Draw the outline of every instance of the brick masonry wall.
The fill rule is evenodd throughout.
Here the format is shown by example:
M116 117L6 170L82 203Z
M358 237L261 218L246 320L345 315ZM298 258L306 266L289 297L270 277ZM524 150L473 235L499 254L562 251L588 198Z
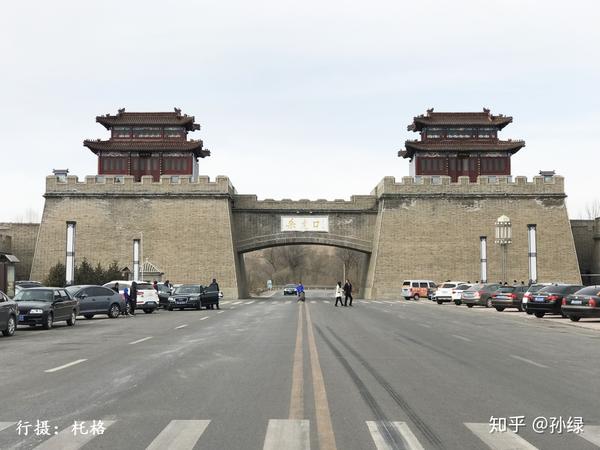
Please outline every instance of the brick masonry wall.
M39 224L35 223L0 223L0 233L11 237L11 246L10 253L14 254L21 261L15 265L15 274L16 280L25 280L30 279L30 275L37 237L39 229Z
M588 273L592 273L593 261L594 239L594 220L572 220L571 225L579 263L580 270L582 274Z
M380 210L374 243L373 257L367 278L367 298L398 297L404 279L430 279L435 281L454 280L474 281L480 278L479 236L488 236L488 281L498 281L502 279L501 253L500 246L494 243L495 220L504 213L511 218L513 241L508 247L507 280L528 281L528 257L527 224L537 224L538 266L538 281L581 282L573 238L565 204L562 178L556 177L549 183L537 176L532 184L518 178L517 182L489 185L482 183L446 183L432 186L429 179L420 187L411 182L395 183L394 179L385 178L375 191L380 199Z
M142 237L143 260L149 260L166 273L164 277L175 283L196 283L207 284L214 277L218 280L226 297L237 298L238 277L232 239L230 201L227 196L218 196L219 191L211 188L204 191L195 184L186 195L180 187L174 196L171 187L158 188L159 183L138 183L127 192L114 193L112 184L101 185L93 183L86 184L78 183L76 192L67 190L76 182L59 185L50 180L34 261L32 272L33 277L43 279L52 265L65 260L66 220L76 221L76 261L80 262L85 256L91 264L101 263L106 266L116 259L121 267L126 266L132 269L132 240ZM223 189L228 190L227 179Z

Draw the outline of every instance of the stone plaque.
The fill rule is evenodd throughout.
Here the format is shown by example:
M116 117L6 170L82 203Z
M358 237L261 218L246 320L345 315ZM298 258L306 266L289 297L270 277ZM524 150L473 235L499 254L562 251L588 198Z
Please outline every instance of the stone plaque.
M308 231L323 232L329 232L328 216L281 216L281 232L296 231L304 232Z

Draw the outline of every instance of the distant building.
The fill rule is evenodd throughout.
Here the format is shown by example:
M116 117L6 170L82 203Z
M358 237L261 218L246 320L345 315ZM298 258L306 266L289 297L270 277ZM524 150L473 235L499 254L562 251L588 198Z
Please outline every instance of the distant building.
M174 112L127 112L121 108L116 115L97 116L95 120L112 133L108 140L84 140L83 144L98 156L98 175L133 175L138 182L143 175L151 175L156 182L162 175L179 175L196 177L198 173L198 158L203 158L210 155L210 151L203 149L203 142L199 140L187 140L188 132L200 129L200 125L195 123L195 118L186 114L182 115L180 109L175 108Z
M476 181L479 175L511 175L511 156L526 145L523 140L500 140L497 133L512 121L512 117L500 115L492 115L489 110L484 108L482 112L434 112L430 108L425 115L415 116L412 124L408 126L408 131L420 132L420 140L406 140L404 150L399 151L398 156L410 159L410 176L428 175L449 176L456 182L459 176L468 176L471 181Z

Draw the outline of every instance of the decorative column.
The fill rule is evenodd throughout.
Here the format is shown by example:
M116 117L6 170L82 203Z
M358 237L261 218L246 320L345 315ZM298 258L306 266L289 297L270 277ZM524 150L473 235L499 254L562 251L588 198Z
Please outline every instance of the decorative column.
M487 283L487 236L480 236L480 283Z
M66 244L65 281L67 286L74 284L75 260L75 244L76 226L76 222L72 221L66 221Z
M139 281L140 279L140 239L134 239L133 242L133 281Z
M528 256L529 278L529 285L537 282L538 275L537 274L537 235L536 224L527 224L528 232Z

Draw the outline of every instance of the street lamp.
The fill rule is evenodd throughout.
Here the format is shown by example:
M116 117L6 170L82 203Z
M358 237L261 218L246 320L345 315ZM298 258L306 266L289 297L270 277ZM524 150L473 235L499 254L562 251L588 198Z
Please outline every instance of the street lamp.
M76 225L76 221L66 221L66 242L65 281L66 285L69 286L74 284L75 265L75 245Z
M480 236L480 277L481 283L487 283L487 236Z
M529 275L529 284L537 283L537 239L536 224L528 224L528 247Z
M497 220L495 224L495 242L501 246L502 254L502 275L503 279L502 281L506 282L507 278L507 249L508 245L512 243L512 237L511 222L509 217L505 215L501 215Z

